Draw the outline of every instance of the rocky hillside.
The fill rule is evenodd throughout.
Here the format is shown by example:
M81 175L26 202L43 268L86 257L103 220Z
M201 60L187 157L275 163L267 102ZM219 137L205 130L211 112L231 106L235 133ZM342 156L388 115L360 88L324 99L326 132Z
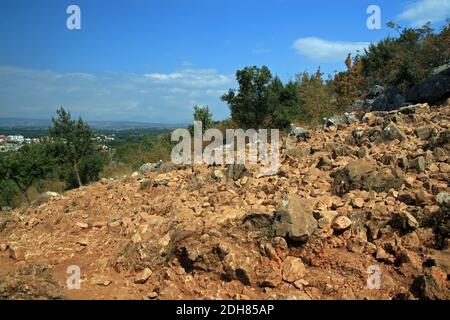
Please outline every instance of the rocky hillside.
M425 104L406 107L396 111L366 113L356 123L332 125L309 132L306 139L287 138L283 141L282 166L276 176L260 176L257 164L247 166L176 168L168 165L151 168L145 173L117 180L105 180L61 195L49 194L27 209L0 213L0 298L153 299L449 299L450 248L448 239L450 228L450 106L433 108ZM68 266L79 266L81 273L81 289L67 290ZM380 289L369 288L367 283L371 270L380 270Z

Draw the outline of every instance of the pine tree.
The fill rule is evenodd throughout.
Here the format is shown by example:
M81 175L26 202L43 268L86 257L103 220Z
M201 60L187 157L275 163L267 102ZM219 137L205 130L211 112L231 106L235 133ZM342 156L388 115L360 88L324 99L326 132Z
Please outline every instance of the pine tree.
M61 107L57 112L58 118L52 118L52 125L49 129L49 133L54 142L54 156L57 157L62 164L70 164L75 181L78 186L83 186L83 181L82 176L80 173L80 163L87 164L84 160L88 158L94 160L98 158L95 155L96 151L96 147L93 141L94 135L88 124L83 121L81 117L77 120L72 119L70 113Z

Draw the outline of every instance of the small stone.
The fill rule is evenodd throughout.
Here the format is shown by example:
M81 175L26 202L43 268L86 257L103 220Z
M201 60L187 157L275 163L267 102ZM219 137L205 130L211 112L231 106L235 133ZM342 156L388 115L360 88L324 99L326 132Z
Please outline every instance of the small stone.
M352 199L351 203L353 207L358 208L363 208L365 203L365 201L361 198L355 198L353 199Z
M428 169L430 172L435 173L439 172L439 167L434 163L432 163L428 168Z
M139 172L143 174L156 171L161 165L162 164L162 160L158 161L160 162L152 163L146 163L142 165L139 169Z
M103 276L94 276L94 278L92 278L90 282L92 285L107 286L111 284L112 282L112 281Z
M301 259L296 257L288 256L283 263L282 270L282 277L284 281L292 283L304 277L306 272L306 269Z
M446 163L440 163L439 167L439 171L442 173L449 173L450 171L450 165Z
M20 261L25 259L25 253L23 249L15 246L9 246L8 248L9 258L18 261Z
M134 178L139 176L140 174L140 173L136 171L132 173L131 176L132 177Z
M137 284L144 284L149 279L152 274L152 270L148 268L146 268L136 276L134 282Z
M150 293L146 296L150 299L156 299L158 297L158 293L156 292L152 292Z
M426 168L426 164L425 159L423 156L420 156L410 161L409 166L410 169L414 169L421 173L425 172Z
M369 254L373 255L376 254L377 248L378 247L374 244L370 242L367 242L366 244L365 251Z
M348 229L352 224L352 222L348 217L344 216L339 216L335 218L332 224L332 228L337 231L342 231Z
M265 252L269 258L270 259L273 261L281 263L281 261L276 251L270 243L266 243L264 248L265 250Z
M89 225L87 223L81 222L77 222L76 225L77 226L82 229L84 229L88 228Z
M231 251L223 259L223 267L226 277L233 280L238 280L245 285L249 285L254 284L256 279L255 274L255 266L254 262L250 256L246 256L239 252Z
M216 169L216 170L213 171L212 175L211 175L213 179L220 180L224 177L224 175L221 170Z
M436 202L438 202L438 204L442 205L446 204L450 204L450 197L449 193L445 192L440 192L440 193L436 195Z
M106 221L102 221L98 220L99 221L94 221L92 225L94 226L92 227L101 228L107 225L107 222Z
M407 230L414 230L418 228L419 227L419 223L418 222L414 216L408 212L399 212L394 216L393 221L392 220L394 226L400 229Z
M408 177L405 177L404 181L406 186L410 188L413 187L414 179L414 178L410 176L406 176Z
M369 153L369 152L366 146L361 146L363 147L360 147L357 154L358 154L358 158L360 158L361 159L366 157Z
M415 193L415 202L418 206L419 205L426 203L430 200L430 196L426 191L420 190Z
M332 201L332 209L336 210L336 209L344 206L344 203L341 198L337 197L338 198L333 198Z
M389 256L383 248L379 246L377 246L376 251L375 258L382 261L386 260L390 257Z
M88 246L88 242L89 243L87 239L81 239L77 241L77 245L78 244L82 246Z
M422 140L426 140L430 137L432 130L432 128L424 127L419 127L421 128L417 128L415 131L417 137Z
M261 287L265 287L274 288L278 287L282 282L282 277L281 270L277 268L273 268L269 266L264 272L262 276L263 276L263 278L260 284Z
M53 198L59 197L59 194L55 192L49 191L47 191L46 194L48 197Z
M302 290L306 287L309 286L309 282L308 281L304 279L299 279L301 280L298 280L293 283L296 288L300 290Z
M365 250L367 241L363 239L360 237L354 237L347 240L347 249L351 252L362 254Z
M407 138L406 134L393 123L391 123L383 129L382 136L385 141L389 141L396 140L403 141L407 140Z

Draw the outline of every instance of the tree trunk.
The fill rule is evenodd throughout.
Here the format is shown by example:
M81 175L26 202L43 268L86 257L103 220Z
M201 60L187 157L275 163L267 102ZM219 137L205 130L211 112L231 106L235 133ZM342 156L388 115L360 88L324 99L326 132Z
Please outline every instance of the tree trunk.
M28 206L32 205L31 204L31 202L27 193L27 191L22 191L22 193L27 202Z
M29 187L31 185L28 185L28 187L22 187L20 183L16 180L13 180L24 197L29 207L31 204L31 202L27 193L27 191Z
M79 173L78 167L76 162L74 162L73 167L74 172L75 176L76 179L79 187L83 186Z

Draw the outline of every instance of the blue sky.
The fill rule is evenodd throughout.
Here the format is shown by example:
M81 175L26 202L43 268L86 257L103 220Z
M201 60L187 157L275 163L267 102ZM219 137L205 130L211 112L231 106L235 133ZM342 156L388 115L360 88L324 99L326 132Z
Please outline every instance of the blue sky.
M0 2L0 117L47 118L61 105L88 120L124 120L175 123L192 121L192 104L209 105L216 119L228 117L228 107L218 98L229 88L235 87L234 75L237 69L250 65L267 65L273 73L287 80L304 70L314 71L320 64L325 74L344 69L343 60L347 52L362 48L396 32L385 28L386 22L393 20L404 26L416 26L429 19L438 28L450 14L450 0L381 1L351 0L340 1L320 0L201 0L162 0L158 1L132 0L5 0ZM367 7L374 4L381 8L382 30L370 30L366 27ZM76 3L81 9L81 30L66 29L67 7Z

